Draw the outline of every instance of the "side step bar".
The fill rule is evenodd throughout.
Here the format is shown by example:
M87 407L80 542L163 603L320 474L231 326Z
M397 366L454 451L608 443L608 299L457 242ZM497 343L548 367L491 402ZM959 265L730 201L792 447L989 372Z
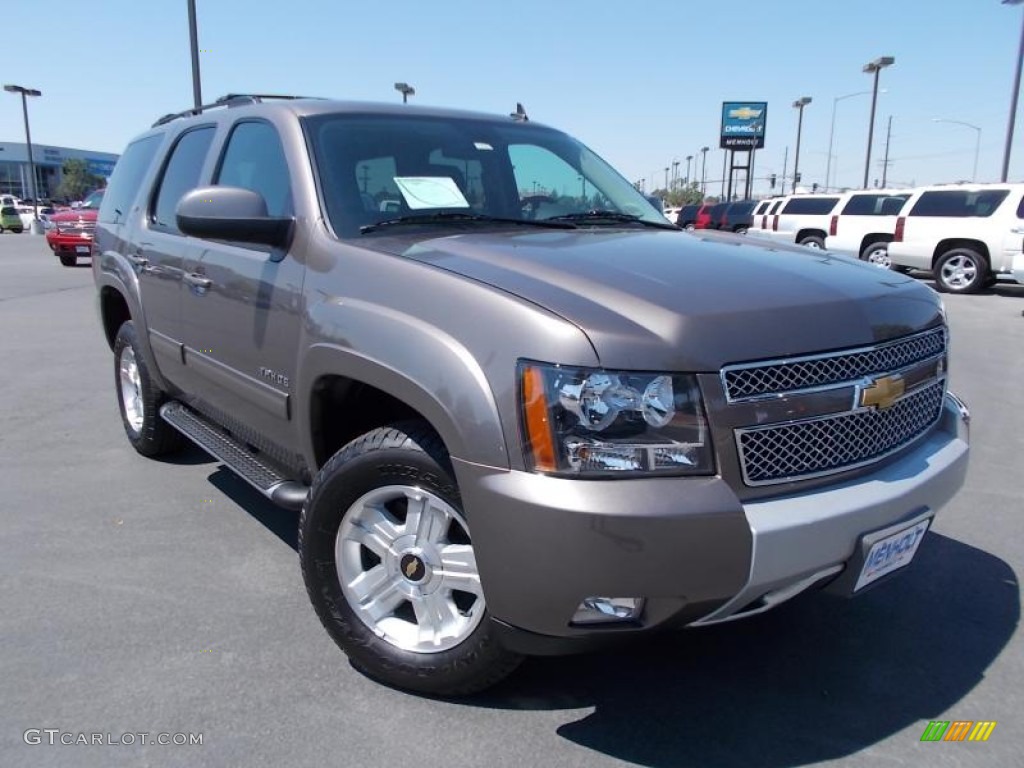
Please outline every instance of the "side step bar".
M301 509L308 495L308 487L281 474L279 470L252 453L246 446L194 411L177 401L171 401L160 407L160 414L163 419L203 449L219 460L277 505L295 510Z

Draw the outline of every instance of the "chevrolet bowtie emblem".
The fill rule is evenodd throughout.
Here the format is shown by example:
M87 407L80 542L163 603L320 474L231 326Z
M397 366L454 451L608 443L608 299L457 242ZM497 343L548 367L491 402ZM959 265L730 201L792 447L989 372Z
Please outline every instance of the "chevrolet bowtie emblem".
M868 386L861 389L859 398L861 407L875 407L883 410L892 406L905 392L905 382L901 376L895 375L877 378Z

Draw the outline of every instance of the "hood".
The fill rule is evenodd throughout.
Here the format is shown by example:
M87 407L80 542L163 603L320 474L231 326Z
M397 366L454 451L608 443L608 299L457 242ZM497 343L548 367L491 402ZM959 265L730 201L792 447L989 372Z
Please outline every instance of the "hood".
M98 210L92 209L76 209L78 210L63 211L48 215L50 220L57 223L72 223L80 221L87 222L96 222Z
M608 231L588 230L462 234L430 239L383 238L361 243L480 281L539 305L574 323L588 335L603 365L620 368L710 372L732 363L860 346L904 335L942 322L941 301L932 290L903 275L852 259L801 247L768 247L742 242L705 241L686 233L667 231Z

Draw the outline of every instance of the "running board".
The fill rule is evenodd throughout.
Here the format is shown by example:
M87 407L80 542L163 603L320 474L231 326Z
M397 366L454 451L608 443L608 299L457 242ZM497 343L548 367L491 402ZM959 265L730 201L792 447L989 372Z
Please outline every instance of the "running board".
M207 452L225 464L234 472L277 505L294 510L302 509L308 493L308 487L287 477L221 428L179 402L171 401L160 407L160 414L163 419Z

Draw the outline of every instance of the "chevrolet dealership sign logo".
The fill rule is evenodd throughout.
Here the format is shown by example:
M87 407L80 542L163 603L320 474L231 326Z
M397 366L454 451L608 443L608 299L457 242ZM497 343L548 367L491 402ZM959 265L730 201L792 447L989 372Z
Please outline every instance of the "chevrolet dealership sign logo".
M762 109L754 109L749 106L745 105L744 106L728 111L728 117L746 121L760 117L764 110Z

